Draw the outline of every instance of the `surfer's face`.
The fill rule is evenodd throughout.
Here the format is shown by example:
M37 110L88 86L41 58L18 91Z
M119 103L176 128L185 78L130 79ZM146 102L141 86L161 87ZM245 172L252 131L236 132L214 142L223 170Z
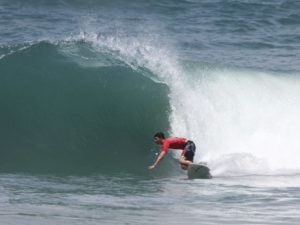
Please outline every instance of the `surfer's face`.
M155 136L154 141L156 144L161 144L162 143L162 139L158 137L156 137Z

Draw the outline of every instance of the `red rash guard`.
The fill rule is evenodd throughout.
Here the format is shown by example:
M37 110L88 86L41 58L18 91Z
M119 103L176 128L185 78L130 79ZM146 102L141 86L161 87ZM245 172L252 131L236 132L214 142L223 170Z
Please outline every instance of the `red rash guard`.
M167 138L163 140L162 149L162 151L167 152L167 151L169 148L174 149L179 149L184 150L186 145L187 140L184 138L174 137L170 137L172 138Z

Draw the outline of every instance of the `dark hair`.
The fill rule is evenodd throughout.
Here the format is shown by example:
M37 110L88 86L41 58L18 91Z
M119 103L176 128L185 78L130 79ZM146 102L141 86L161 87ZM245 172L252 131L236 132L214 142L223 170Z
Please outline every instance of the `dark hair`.
M163 132L157 132L154 136L154 138L158 137L157 138L165 139L165 136Z

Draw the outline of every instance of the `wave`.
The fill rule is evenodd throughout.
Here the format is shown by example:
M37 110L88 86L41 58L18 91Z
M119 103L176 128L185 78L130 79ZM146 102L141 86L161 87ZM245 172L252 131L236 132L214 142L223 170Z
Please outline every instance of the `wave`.
M154 39L139 37L134 38L118 37L87 32L64 41L50 42L40 42L26 46L2 47L1 53L5 54L0 60L0 96L3 108L0 113L1 127L1 147L0 171L12 172L87 173L94 172L98 173L121 172L146 173L146 168L155 158L152 140L153 133L160 130L172 135L184 136L195 141L197 148L195 162L206 161L214 176L223 175L229 176L253 174L291 174L300 172L298 132L300 128L299 114L300 110L300 79L298 74L258 71L223 67L200 62L180 61L168 46L163 47ZM165 160L160 166L163 172L172 170L172 160Z
M0 95L2 106L0 114L0 134L1 138L0 147L0 171L5 172L61 173L112 172L125 172L144 173L149 162L149 151L152 147L152 134L158 130L169 130L169 124L168 118L170 107L168 97L169 89L165 84L153 81L141 70L135 70L108 53L96 53L91 51L92 47L84 41L73 41L64 43L38 42L20 50L20 46L6 48L11 50L0 61ZM73 54L72 49L80 49L82 54ZM89 61L84 58L85 54L89 54Z
M170 106L169 118L170 124L169 134L179 136L184 136L195 141L197 145L196 162L206 161L211 168L213 175L217 175L278 174L293 174L300 172L298 150L300 146L298 140L298 131L300 127L300 121L298 117L300 110L300 78L298 73L277 73L273 72L223 67L200 62L183 61L177 58L179 54L171 47L165 44L161 46L155 38L151 40L141 37L126 39L89 32L81 37L92 43L94 47L102 52L107 49L132 68L141 68L149 70L159 81L168 85L169 90L168 99ZM179 154L174 154L176 158Z

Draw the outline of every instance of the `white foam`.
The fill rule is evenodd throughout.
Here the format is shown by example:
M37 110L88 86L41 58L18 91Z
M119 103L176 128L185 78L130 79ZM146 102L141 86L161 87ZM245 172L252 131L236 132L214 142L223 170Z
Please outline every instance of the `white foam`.
M207 71L206 75L195 79L194 84L186 91L180 93L182 105L174 114L172 126L173 130L183 130L197 142L199 152L196 156L197 161L209 161L215 174L259 174L286 173L290 171L300 171L300 99L300 76L278 75L259 72L236 70L238 71L217 69L212 71ZM194 75L204 72L195 70Z

